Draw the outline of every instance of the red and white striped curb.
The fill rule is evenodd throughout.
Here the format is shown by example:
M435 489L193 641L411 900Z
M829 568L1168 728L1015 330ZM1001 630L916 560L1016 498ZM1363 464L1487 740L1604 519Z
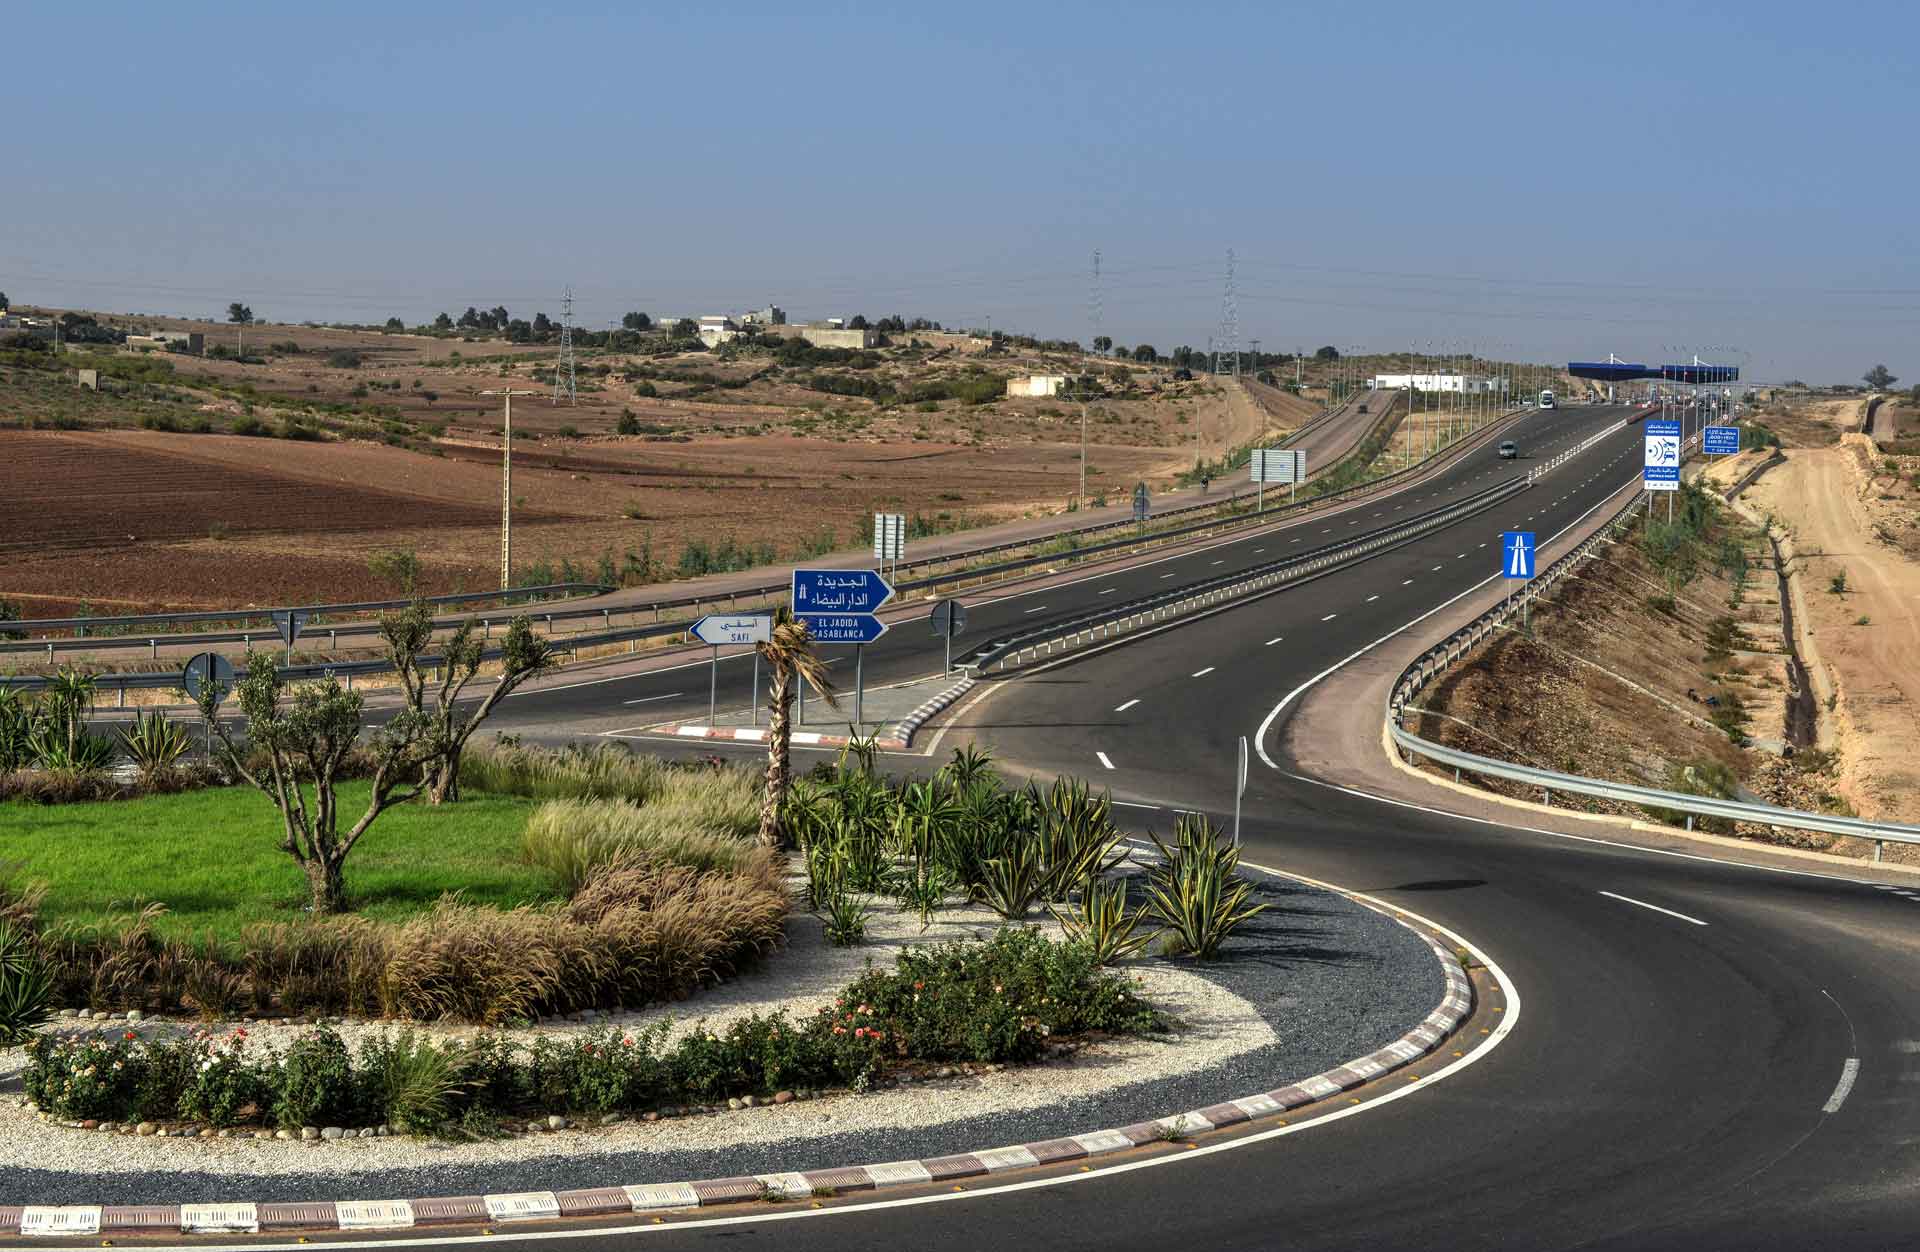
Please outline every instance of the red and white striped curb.
M1416 1028L1379 1050L1285 1087L1149 1121L1024 1144L918 1160L681 1182L625 1185L584 1189L397 1200L120 1206L0 1206L0 1234L59 1237L144 1233L232 1233L393 1230L416 1226L612 1216L760 1201L789 1201L848 1192L925 1185L1094 1158L1282 1114L1354 1088L1404 1066L1434 1050L1472 1011L1472 986L1455 955L1429 936L1415 930L1441 963L1447 984L1443 1000Z
M921 726L951 705L975 685L976 678L967 676L923 703L893 725L887 738L877 738L873 741L876 748L887 751L906 751ZM764 727L716 727L694 724L657 727L647 732L676 738L765 743L771 731ZM850 741L850 736L796 731L790 734L790 742L796 746L845 747Z

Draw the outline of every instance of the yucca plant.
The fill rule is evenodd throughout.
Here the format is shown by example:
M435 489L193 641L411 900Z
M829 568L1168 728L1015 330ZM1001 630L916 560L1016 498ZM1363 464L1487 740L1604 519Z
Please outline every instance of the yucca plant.
M1187 814L1178 820L1171 845L1151 835L1162 859L1149 873L1146 909L1176 949L1206 961L1216 959L1222 944L1237 928L1267 908L1267 904L1246 905L1253 886L1236 875L1240 855L1203 814Z
M1035 804L1041 853L1046 869L1045 895L1052 900L1063 900L1116 867L1125 857L1116 850L1121 837L1111 818L1111 800L1105 795L1093 795L1084 781L1059 777L1044 794L1036 792Z
M834 946L848 947L858 945L865 938L865 919L869 911L868 906L858 895L846 889L843 883L834 882L816 914L824 924L826 936Z
M1069 939L1085 944L1098 964L1107 965L1131 956L1152 941L1155 932L1140 930L1144 911L1130 909L1130 888L1127 880L1102 878L1089 883L1081 892L1077 904L1069 908L1053 907L1051 911Z
M933 916L954 888L955 884L950 872L943 866L935 862L918 862L897 874L893 881L893 894L903 908L913 911L919 916L923 933L929 926Z
M192 746L187 728L170 720L159 709L147 713L137 715L131 727L118 733L121 746L143 776L151 777L171 768Z
M994 779L993 758L990 752L976 748L970 744L955 749L952 760L938 771L958 788L964 788L980 782Z
M87 773L105 769L113 760L115 749L113 740L51 721L42 721L29 736L28 745L34 763L43 770Z
M11 688L0 688L0 773L24 768L32 759L29 743L35 721L32 708L19 691Z

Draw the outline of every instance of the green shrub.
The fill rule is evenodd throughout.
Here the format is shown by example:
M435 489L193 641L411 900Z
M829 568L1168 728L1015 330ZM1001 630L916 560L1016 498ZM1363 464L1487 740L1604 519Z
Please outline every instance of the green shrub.
M350 1052L338 1034L323 1026L300 1037L282 1054L270 1118L281 1127L291 1129L312 1125L347 1124L360 1111Z
M1221 833L1204 815L1186 814L1178 820L1171 846L1152 836L1162 859L1148 875L1147 910L1160 925L1172 949L1207 961L1217 958L1221 945L1240 926L1267 908L1264 904L1247 906L1252 885L1236 875L1240 851L1223 840Z
M136 715L133 726L118 733L122 749L143 776L151 778L171 769L191 749L191 737L185 726L174 722L158 709Z

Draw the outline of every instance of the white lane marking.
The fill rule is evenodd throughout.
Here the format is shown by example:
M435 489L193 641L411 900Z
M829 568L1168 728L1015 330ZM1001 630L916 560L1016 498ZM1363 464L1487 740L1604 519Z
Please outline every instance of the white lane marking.
M1255 548L1251 550L1253 554L1260 554L1264 552L1265 548Z
M1133 698L1114 708L1114 713L1123 712L1132 707L1140 703L1140 698Z
M1601 890L1600 895L1659 913L1699 926L1707 926L1708 922L1656 905L1609 891Z
M1857 1058L1848 1058L1844 1063L1842 1073L1832 1094L1823 1107L1822 1112L1829 1115L1838 1112L1844 1103L1854 1084L1859 1070L1859 1062Z
M1435 565L1430 572L1437 572L1441 571L1445 567L1442 565Z
M1413 578L1409 578L1405 580L1403 580L1402 586L1409 585L1413 582Z
M1110 802L1113 806L1120 807L1126 807L1157 811L1163 806L1117 800L1113 800Z
M1103 596L1111 594L1118 590L1117 588L1110 588L1112 587L1099 591L1099 595Z
M676 697L683 694L679 691L665 694L623 701L624 705L642 704Z
M1224 559L1212 561L1211 564L1217 566L1225 563Z
M1193 673L1190 677L1198 678L1213 672L1216 667L1210 666Z
M1102 751L1096 751L1096 756L1105 769L1112 770L1116 768L1106 754Z
M1165 579L1175 577L1179 572L1178 570L1166 573L1159 576L1160 579Z
M1376 594L1368 597L1366 602L1370 603L1378 600L1380 595Z
M1282 637L1275 637L1265 642L1264 646L1272 646L1282 641Z
M1028 615L1045 610L1049 606L1043 605L1026 610L1023 611L1023 615Z
M1333 620L1337 615L1337 613L1331 613L1320 619L1324 622Z

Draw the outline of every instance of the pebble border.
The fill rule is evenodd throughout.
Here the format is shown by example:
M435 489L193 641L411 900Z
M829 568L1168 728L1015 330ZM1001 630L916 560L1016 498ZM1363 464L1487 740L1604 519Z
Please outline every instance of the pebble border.
M625 1185L584 1189L396 1200L117 1206L0 1205L0 1235L61 1237L145 1233L178 1234L396 1230L429 1225L496 1223L652 1213L755 1201L794 1201L849 1192L924 1185L1092 1158L1282 1114L1367 1083L1431 1053L1472 1011L1473 987L1455 954L1399 916L1393 918L1425 941L1443 969L1447 986L1441 1003L1416 1027L1384 1048L1288 1086L1149 1121L1024 1144L926 1159L682 1182Z
M874 747L886 751L907 751L918 728L949 707L976 684L977 678L968 676L923 703L891 727L888 738L875 738ZM659 726L643 733L679 738L743 742L765 742L770 732L763 727L714 727L701 724ZM849 743L848 736L796 731L791 733L791 743L798 746L843 747Z

